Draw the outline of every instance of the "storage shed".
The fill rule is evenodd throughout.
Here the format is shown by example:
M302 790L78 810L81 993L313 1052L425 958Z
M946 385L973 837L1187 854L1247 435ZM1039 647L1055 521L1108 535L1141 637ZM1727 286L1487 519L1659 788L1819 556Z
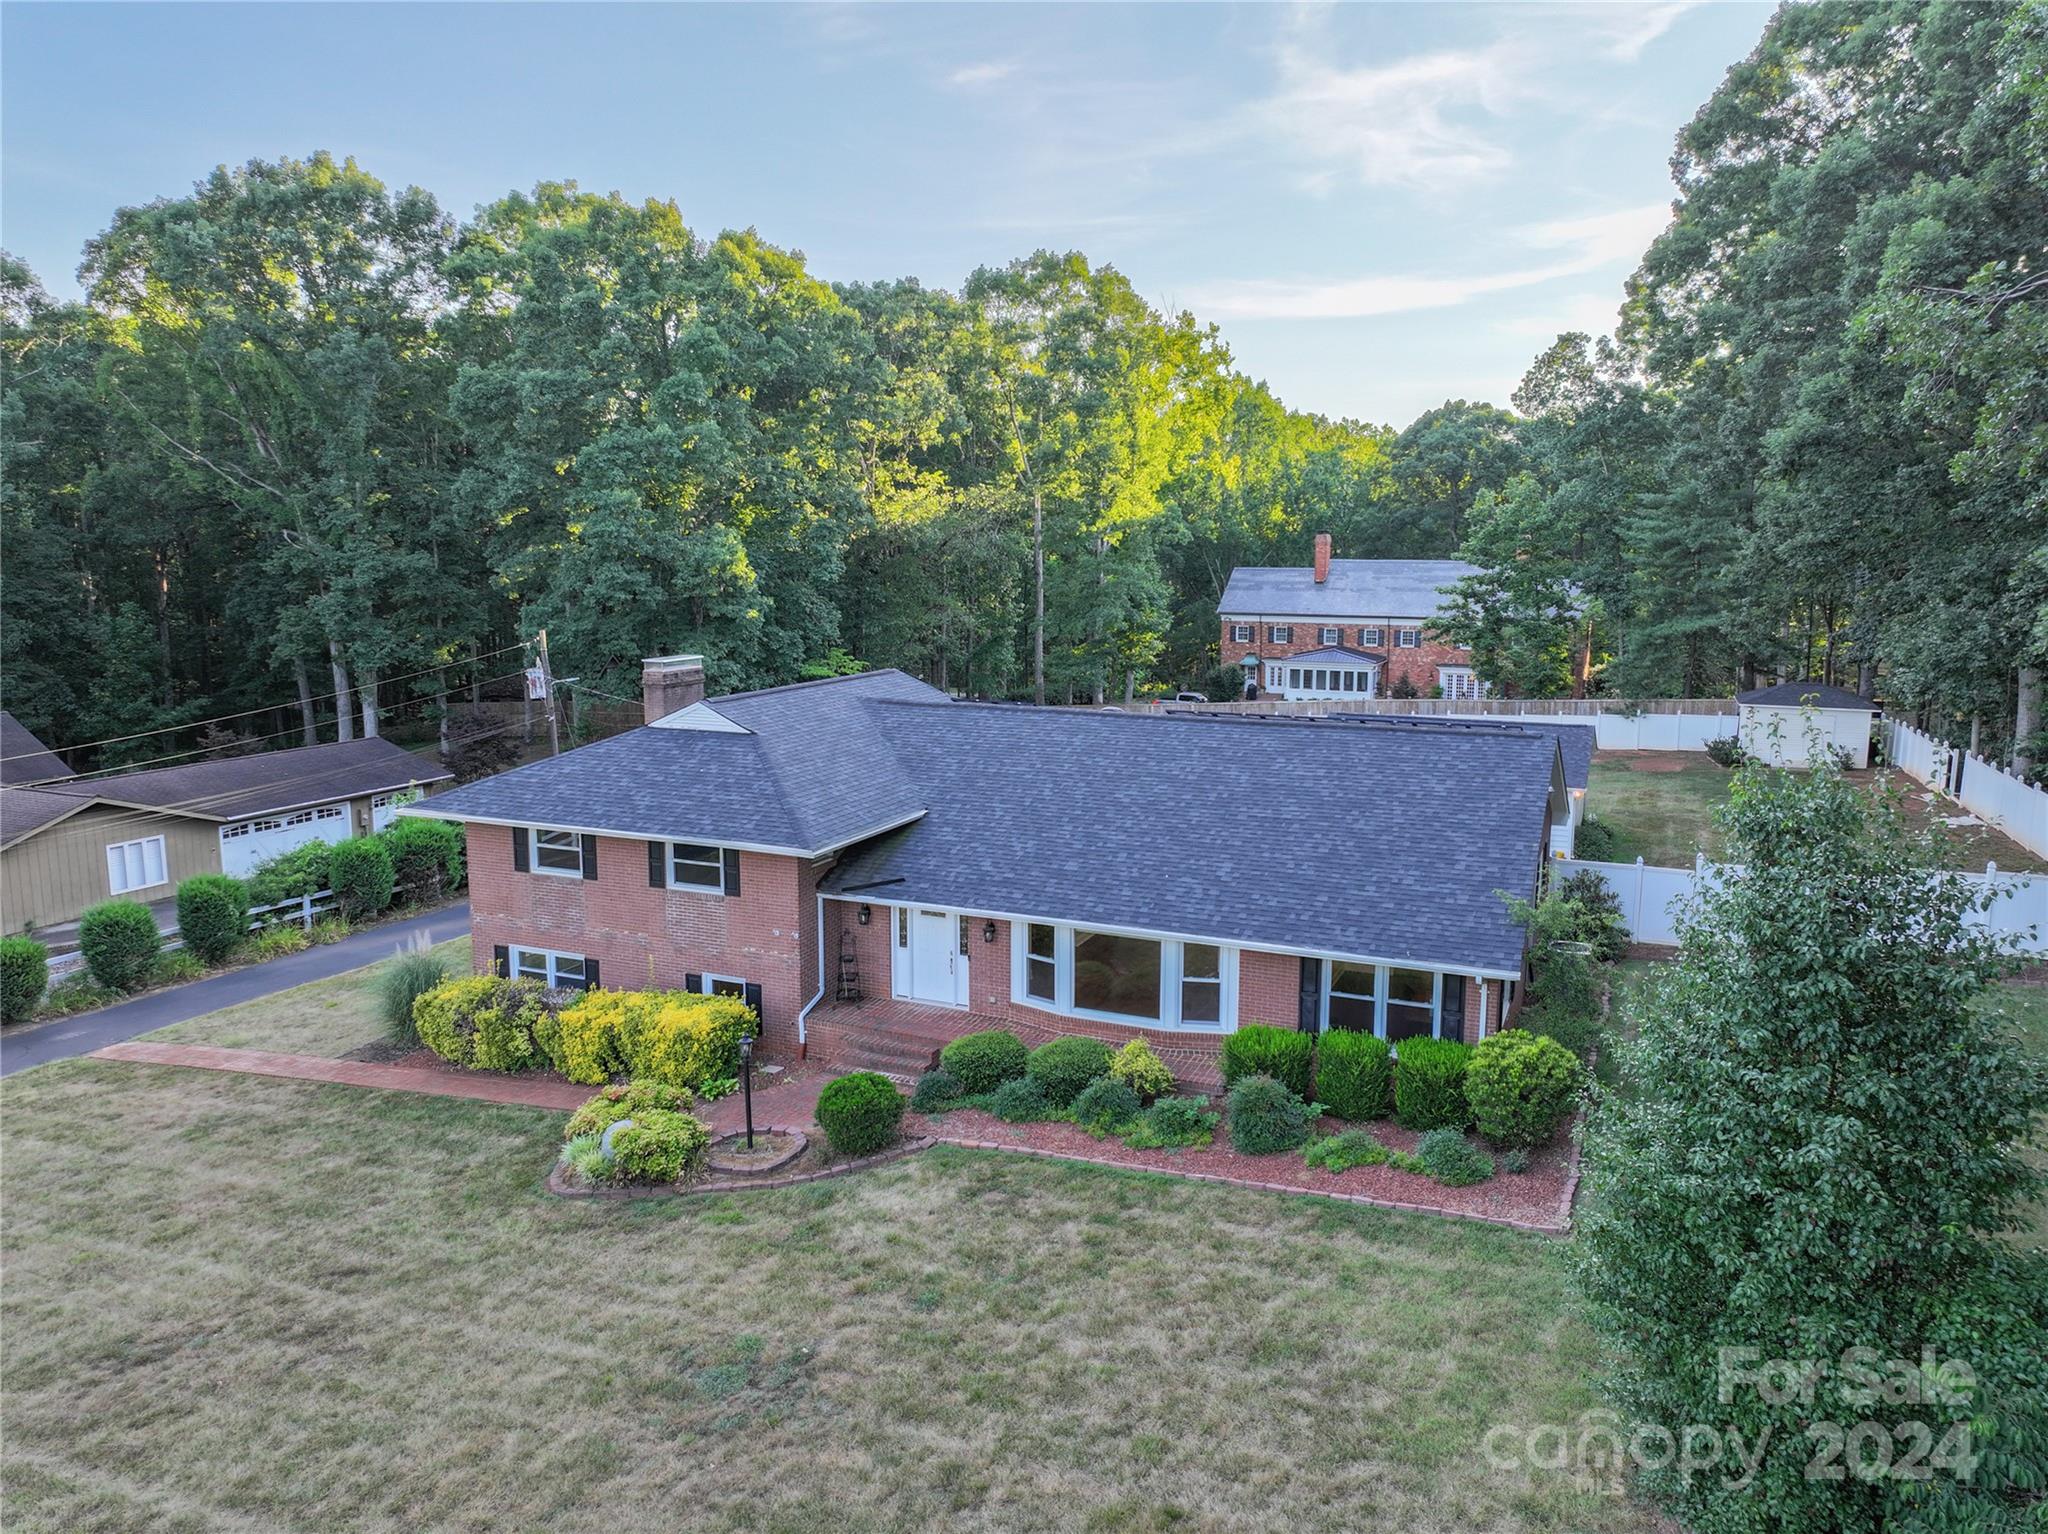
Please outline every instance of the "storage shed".
M1738 694L1739 715L1738 738L1745 752L1772 765L1795 768L1809 766L1809 748L1814 742L1841 750L1849 768L1869 767L1873 716L1880 712L1879 704L1848 689L1813 679L1787 682Z

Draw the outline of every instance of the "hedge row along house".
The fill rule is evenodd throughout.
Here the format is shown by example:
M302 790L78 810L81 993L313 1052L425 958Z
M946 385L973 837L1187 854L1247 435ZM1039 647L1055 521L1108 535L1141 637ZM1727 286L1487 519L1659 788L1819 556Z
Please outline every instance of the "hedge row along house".
M8 931L62 927L97 902L117 896L148 902L170 899L180 881L201 873L247 874L261 863L310 841L337 842L390 825L400 806L424 796L453 777L445 768L378 737L87 777L75 775L10 716L0 715L6 768L29 764L20 777L9 775L0 788L0 921Z
M645 663L643 728L447 792L418 812L465 823L476 963L560 986L658 987L743 995L758 1007L768 1050L912 1075L951 1037L998 1024L1032 1038L1080 1032L1119 1042L1143 1036L1190 1081L1213 1080L1221 1037L1247 1022L1366 1030L1397 1041L1423 1034L1478 1040L1514 1017L1525 973L1525 940L1502 895L1535 896L1553 826L1571 814L1557 738L1516 728L1126 714L959 702L895 670L707 699L700 660L685 655Z

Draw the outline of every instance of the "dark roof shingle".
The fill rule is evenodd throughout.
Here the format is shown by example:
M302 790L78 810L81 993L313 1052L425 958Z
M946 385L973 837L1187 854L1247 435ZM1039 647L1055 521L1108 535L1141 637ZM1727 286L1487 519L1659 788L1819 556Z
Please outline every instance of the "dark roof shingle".
M1810 702L1818 708L1881 712L1881 705L1846 688L1815 680L1785 682L1736 694L1736 701L1741 704L1789 707L1798 707Z
M1222 614L1274 618L1432 619L1447 601L1441 589L1478 572L1478 567L1459 560L1332 559L1327 581L1317 584L1311 567L1238 567L1232 572L1217 610Z
M0 785L23 786L71 778L74 774L55 753L8 711L0 710Z

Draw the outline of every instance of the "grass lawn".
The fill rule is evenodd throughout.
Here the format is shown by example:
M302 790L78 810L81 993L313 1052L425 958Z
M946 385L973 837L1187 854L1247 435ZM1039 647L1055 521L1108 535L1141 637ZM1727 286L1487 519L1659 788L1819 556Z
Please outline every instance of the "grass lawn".
M1731 773L1698 752L1606 753L1592 764L1586 802L1589 813L1615 830L1619 844L1614 860L1630 863L1639 856L1652 866L1689 867L1698 851L1717 861L1724 853L1724 839L1712 820L1712 811L1726 800ZM2005 871L2048 873L2048 862L1988 825L1947 826L1942 818L1963 813L1958 805L1937 799L1912 780L1894 779L1905 791L1904 806L1909 822L1931 826L1949 867L1981 872L1989 860ZM1861 772L1850 775L1875 791L1878 776Z
M152 1041L258 1049L336 1058L384 1037L384 1024L378 1012L375 979L388 961L284 991L163 1028L142 1037ZM471 940L467 936L434 946L433 952L443 957L451 977L469 973Z
M1557 1243L1473 1224L992 1154L943 1150L843 1180L744 1195L620 1205L559 1202L540 1191L562 1121L539 1111L78 1059L0 1082L8 1195L0 1212L8 1531L715 1529L1649 1531L1648 1513L1548 1472L1490 1469L1480 1443L1492 1424L1566 1423L1591 1406L1592 1339L1569 1318Z

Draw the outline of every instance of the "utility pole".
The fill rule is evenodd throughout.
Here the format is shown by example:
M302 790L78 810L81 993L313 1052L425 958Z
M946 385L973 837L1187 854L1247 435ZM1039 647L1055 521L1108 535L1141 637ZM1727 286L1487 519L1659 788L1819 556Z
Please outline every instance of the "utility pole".
M547 631L542 628L537 637L538 665L547 706L547 715L552 755L560 755L559 732L555 691L549 656Z

